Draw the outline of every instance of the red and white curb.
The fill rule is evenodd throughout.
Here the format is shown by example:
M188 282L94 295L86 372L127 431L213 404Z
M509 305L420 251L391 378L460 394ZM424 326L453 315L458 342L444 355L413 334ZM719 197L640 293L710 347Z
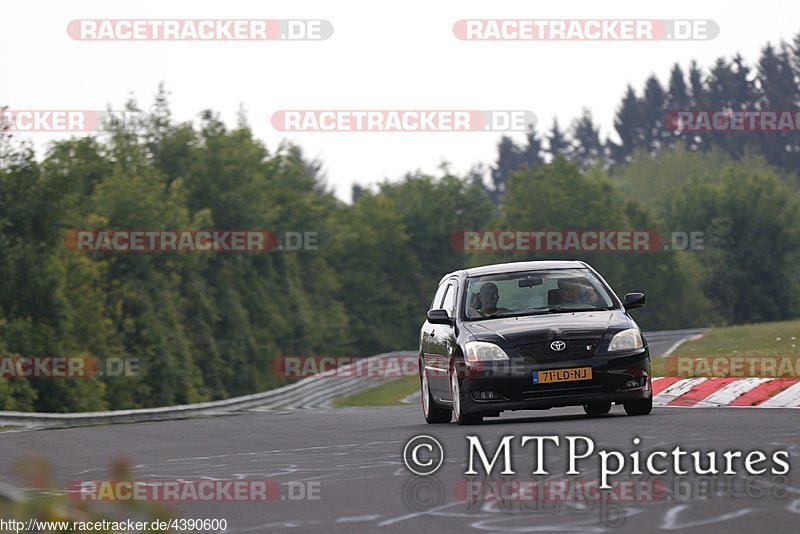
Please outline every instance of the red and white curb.
M800 408L800 379L766 378L693 378L683 379L675 377L653 377L652 382L654 398L654 405L670 407L713 407L720 406L778 408Z

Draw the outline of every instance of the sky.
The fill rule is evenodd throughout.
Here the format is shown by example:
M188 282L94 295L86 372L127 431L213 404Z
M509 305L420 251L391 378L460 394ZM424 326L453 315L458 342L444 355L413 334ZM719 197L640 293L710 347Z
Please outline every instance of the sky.
M800 30L800 3L770 0L740 5L724 0L649 2L618 0L610 2L582 1L557 2L494 0L428 1L410 0L399 3L360 1L215 1L171 2L144 0L47 2L30 0L5 4L0 42L4 67L0 104L15 109L120 109L129 97L148 110L161 81L168 91L175 120L195 122L201 109L216 110L227 125L234 128L238 109L243 107L255 136L273 152L284 139L300 145L307 156L321 161L329 185L342 200L350 200L351 186L398 180L414 170L436 174L444 161L453 172L465 173L475 164L492 164L501 132L279 132L270 119L279 110L351 109L356 110L527 110L534 113L541 133L556 119L565 127L586 107L592 112L603 137L613 133L613 118L628 83L639 91L652 73L665 84L674 62L686 67L693 58L706 68L718 57L740 53L752 65L767 41L791 40ZM123 42L82 41L70 38L66 28L73 19L325 19L334 29L329 39L313 41L223 41L205 42L145 41ZM573 41L503 42L459 40L452 31L456 20L479 19L713 19L721 30L716 39L695 41ZM63 133L36 132L24 134L42 151L51 140L69 137ZM523 132L511 136L523 141Z

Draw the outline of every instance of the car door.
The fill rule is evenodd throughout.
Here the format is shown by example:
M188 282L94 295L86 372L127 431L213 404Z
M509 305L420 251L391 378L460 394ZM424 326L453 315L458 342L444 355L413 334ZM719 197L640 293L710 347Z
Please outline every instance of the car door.
M450 399L450 391L448 377L450 359L453 353L455 340L454 327L450 325L438 324L431 325L432 333L429 337L429 352L428 365L431 390L436 399ZM445 309L451 318L455 318L455 312L458 288L457 280L451 279L446 282L446 286L439 309Z
M435 326L426 320L422 326L420 334L420 351L422 359L423 371L427 373L429 379L434 379L434 375L431 371L433 363L436 361L435 350L431 347L435 339ZM448 281L444 281L439 286L431 303L430 310L436 309L440 309L444 296L448 286Z

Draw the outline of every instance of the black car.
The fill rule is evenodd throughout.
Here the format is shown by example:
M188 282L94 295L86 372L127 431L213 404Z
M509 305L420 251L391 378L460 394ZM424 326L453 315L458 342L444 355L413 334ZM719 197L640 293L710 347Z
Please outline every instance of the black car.
M643 293L628 293L622 302L593 268L581 261L533 261L492 265L453 272L442 278L421 331L419 365L423 410L427 423L446 423L453 417L460 424L479 424L484 417L498 416L505 410L549 409L553 407L582 406L588 415L609 413L612 403L622 404L629 415L645 415L653 411L649 351L646 341L627 310L645 305Z

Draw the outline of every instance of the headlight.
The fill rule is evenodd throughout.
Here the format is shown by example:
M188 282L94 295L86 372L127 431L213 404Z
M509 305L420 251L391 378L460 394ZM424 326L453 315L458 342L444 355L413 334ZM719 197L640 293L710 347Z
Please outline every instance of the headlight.
M609 352L614 351L619 351L639 349L643 347L643 343L640 331L635 328L621 331L614 336L611 341L608 350Z
M485 342L478 342L474 341L465 343L466 355L466 360L469 362L487 361L508 360L508 356L503 349L493 343Z

